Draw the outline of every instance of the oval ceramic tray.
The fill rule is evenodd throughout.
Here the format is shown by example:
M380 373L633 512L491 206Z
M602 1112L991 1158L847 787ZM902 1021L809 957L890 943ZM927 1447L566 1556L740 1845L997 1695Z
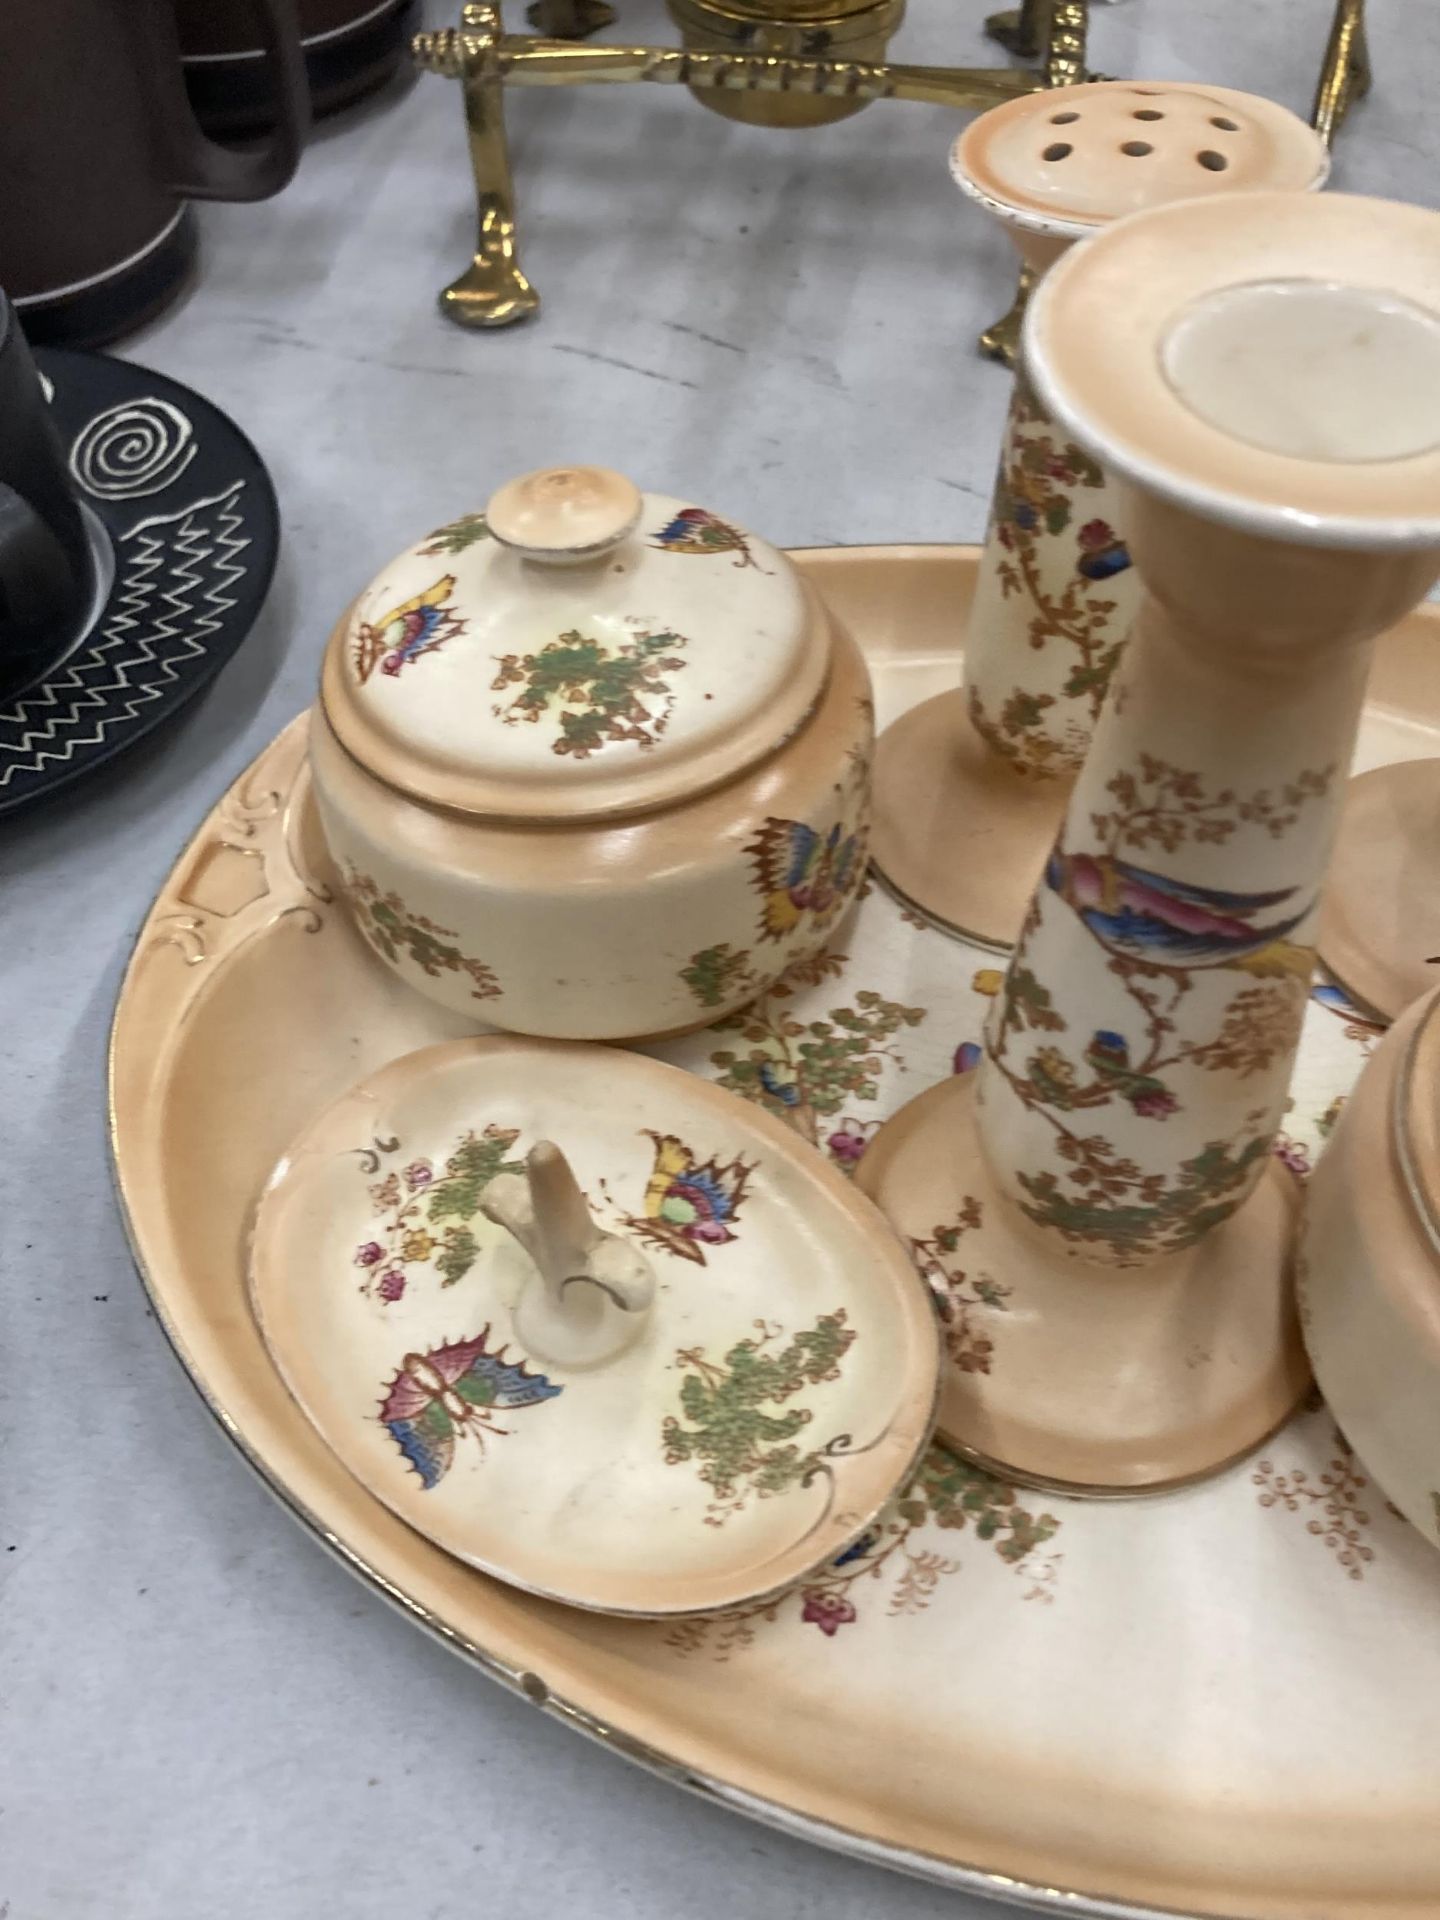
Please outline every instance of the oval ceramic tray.
M115 1017L110 1074L113 1146L129 1231L159 1319L220 1424L300 1520L371 1586L478 1666L629 1757L738 1810L846 1851L1008 1899L1097 1914L1167 1912L1255 1920L1431 1920L1440 1907L1440 1558L1394 1514L1319 1406L1302 1414L1258 1455L1204 1486L1149 1501L1086 1505L1010 1488L934 1448L902 1501L809 1586L725 1619L653 1625L579 1614L504 1588L432 1547L353 1481L284 1392L248 1312L243 1255L246 1221L263 1182L297 1128L358 1077L405 1050L470 1030L382 972L329 898L304 772L305 722L295 721L222 799L181 857L142 930ZM841 1165L854 1164L879 1119L963 1059L998 981L993 958L927 929L873 887L824 955L739 1018L654 1050L764 1103ZM894 547L803 556L870 655L883 722L949 683L975 569L974 550ZM1380 644L1357 764L1440 753L1440 617L1427 609ZM1323 990L1310 1008L1284 1156L1303 1174L1375 1033ZM1006 1300L966 1270L963 1227L943 1220L915 1253L949 1301L949 1341L974 1367L1004 1366Z

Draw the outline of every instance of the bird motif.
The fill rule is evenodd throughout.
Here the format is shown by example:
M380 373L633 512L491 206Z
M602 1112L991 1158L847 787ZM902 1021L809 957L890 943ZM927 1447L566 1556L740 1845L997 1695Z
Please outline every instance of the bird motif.
M509 1433L494 1422L493 1410L526 1408L558 1395L563 1389L542 1374L531 1373L523 1361L508 1361L504 1347L492 1353L485 1345L491 1328L487 1325L475 1339L443 1344L426 1352L407 1352L381 1404L379 1417L426 1491L433 1489L452 1467L457 1436L471 1433L483 1449L483 1435Z
M824 837L802 822L771 817L746 848L755 865L756 883L763 896L760 939L778 941L793 933L808 915L818 930L835 918L859 877L862 863L860 837L837 822Z
M1091 581L1103 581L1129 569L1132 564L1128 549L1104 520L1093 520L1080 529L1077 537L1081 552L1076 564L1080 575Z
M359 680L364 685L378 665L386 676L396 677L404 667L464 630L464 620L445 604L457 583L452 575L444 575L425 590L390 610L374 623L361 623L355 642L355 665Z
M628 1216L625 1223L643 1238L692 1263L706 1265L705 1249L735 1240L734 1229L754 1165L738 1158L722 1164L715 1155L700 1163L693 1150L675 1135L645 1130L655 1148L654 1164L644 1193L642 1217Z
M1257 975L1292 974L1308 979L1314 956L1285 937L1310 914L1311 903L1269 924L1256 926L1254 917L1293 898L1294 888L1246 894L1197 886L1122 862L1108 855L1069 854L1056 847L1046 864L1045 883L1072 908L1104 948L1114 954L1175 968L1234 967Z
M1177 1110L1179 1104L1168 1088L1155 1076L1131 1068L1128 1042L1123 1035L1112 1030L1096 1030L1083 1057L1101 1085L1129 1103L1136 1114L1144 1118L1164 1119Z
M696 556L712 556L729 551L736 556L732 564L740 569L750 567L762 572L750 552L745 535L738 529L707 510L696 507L688 507L681 510L655 535L653 545L668 552Z
M801 1092L798 1082L792 1075L787 1076L776 1062L762 1059L757 1066L757 1075L764 1092L779 1104L787 1108L796 1108L801 1102Z

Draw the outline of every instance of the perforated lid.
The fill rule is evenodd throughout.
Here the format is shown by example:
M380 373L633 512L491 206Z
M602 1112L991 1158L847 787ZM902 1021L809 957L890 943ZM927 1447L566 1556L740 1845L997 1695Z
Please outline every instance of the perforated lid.
M641 493L619 474L576 466L532 473L500 489L485 509L438 530L390 564L362 594L332 641L321 678L324 709L342 744L373 774L423 800L472 813L508 818L577 820L649 811L714 787L764 756L802 724L822 691L830 659L829 623L818 599L777 549L684 499Z
M1027 95L995 107L968 124L951 149L951 172L961 188L1014 227L1074 239L1129 213L1178 200L1248 189L1301 190L1322 186L1328 172L1328 153L1319 135L1295 114L1274 102L1233 89L1160 82L1101 81Z

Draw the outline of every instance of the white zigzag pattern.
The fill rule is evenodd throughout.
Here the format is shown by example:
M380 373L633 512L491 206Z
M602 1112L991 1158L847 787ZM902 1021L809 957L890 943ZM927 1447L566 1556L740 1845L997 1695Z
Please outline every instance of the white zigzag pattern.
M107 732L132 721L178 677L179 663L205 653L205 641L221 626L221 616L236 604L224 591L247 573L233 558L251 544L250 537L234 537L244 521L235 504L246 483L242 479L217 495L196 501L174 514L149 516L122 535L117 561L126 588L111 603L111 614L96 640L82 648L53 681L0 716L23 724L48 708L55 710L42 723L29 726L14 745L0 742L0 755L7 761L0 775L1 789L17 774L40 771L47 762L63 763L81 748L101 744ZM104 708L108 695L131 691L124 706L97 719L93 731L57 740L61 731L81 725L85 709ZM106 664L116 677L97 686L85 686L79 669L94 666L134 637L136 652ZM150 664L160 667L160 677L147 687L131 687L130 672ZM169 564L173 583L158 594L162 607L151 606L159 584L154 576ZM159 659L156 649L175 640L183 643L170 659ZM214 529L193 519L207 508L217 508ZM158 527L177 528L173 541L149 531ZM199 570L209 562L212 577L207 585Z

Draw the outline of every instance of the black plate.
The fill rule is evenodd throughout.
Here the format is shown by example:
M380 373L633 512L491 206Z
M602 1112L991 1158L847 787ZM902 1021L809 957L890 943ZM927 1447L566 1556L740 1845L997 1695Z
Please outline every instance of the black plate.
M109 538L95 537L108 586L96 617L80 642L38 682L0 706L0 816L41 799L143 739L205 686L240 646L258 615L274 571L279 539L278 509L270 478L252 443L222 412L191 390L149 369L103 355L41 348L34 359L53 386L52 405L81 499Z

